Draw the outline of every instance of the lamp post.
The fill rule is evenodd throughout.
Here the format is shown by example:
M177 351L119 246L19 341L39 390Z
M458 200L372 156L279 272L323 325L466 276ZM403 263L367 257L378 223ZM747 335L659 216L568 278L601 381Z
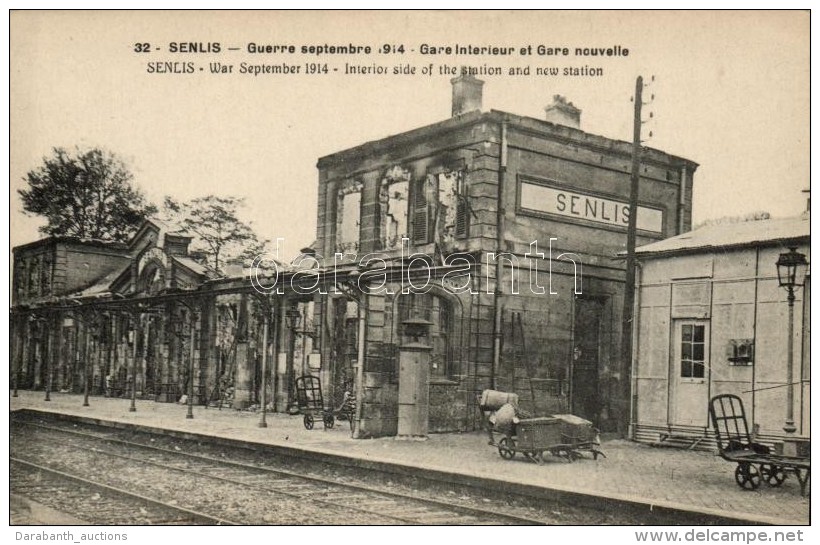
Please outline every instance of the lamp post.
M793 350L795 290L804 285L808 263L805 255L796 251L796 247L790 247L789 252L781 253L776 264L777 268L779 285L787 290L788 294L787 300L789 309L787 347L787 406L786 421L783 428L786 433L793 434L796 430L794 419Z
M301 321L301 314L294 304L285 313L286 326L290 331L288 347L286 375L287 391L287 409L290 409L292 401L293 379L294 354L295 348L295 339L296 333Z

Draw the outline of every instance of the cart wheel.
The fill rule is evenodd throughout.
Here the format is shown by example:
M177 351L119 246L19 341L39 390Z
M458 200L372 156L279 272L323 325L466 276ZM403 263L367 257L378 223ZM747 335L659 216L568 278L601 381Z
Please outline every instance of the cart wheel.
M509 443L508 438L504 437L499 441L498 446L498 451L501 457L508 460L513 458L516 452L510 447Z
M526 459L538 465L539 465L543 464L540 458L540 453L537 451L527 451L523 453Z
M314 426L314 420L312 416L308 414L304 416L303 421L304 427L308 430L312 430Z
M738 485L742 488L749 490L755 490L760 486L761 478L760 472L758 470L753 464L747 462L739 463L735 471L735 478Z
M776 487L782 485L786 478L786 475L781 467L773 464L762 464L760 470L762 479L766 481L769 486Z
M325 428L329 429L333 428L335 423L335 419L333 415L331 414L323 416L323 421Z

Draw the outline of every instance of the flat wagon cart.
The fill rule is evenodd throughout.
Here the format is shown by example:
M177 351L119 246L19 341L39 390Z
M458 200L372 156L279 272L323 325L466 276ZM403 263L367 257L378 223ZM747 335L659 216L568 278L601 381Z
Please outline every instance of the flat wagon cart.
M756 490L763 480L772 487L781 486L790 472L795 475L801 487L801 495L805 496L810 477L810 456L789 456L773 453L769 446L755 442L749 431L743 403L740 397L732 394L722 394L712 398L709 407L710 416L715 432L720 456L729 462L736 463L735 476L736 483L742 488L749 490Z
M309 430L313 429L316 419L321 418L325 429L330 429L334 427L336 419L349 421L352 433L354 424L355 404L355 397L349 392L345 392L342 404L337 409L325 408L319 376L305 375L296 379L295 384L299 411L303 416L304 427Z
M589 452L597 461L598 455L606 457L599 448L598 433L589 422L572 415L556 415L556 416L521 419L514 425L513 435L501 438L497 445L499 456L510 461L518 452L533 463L542 464L546 453L565 458L569 462L582 458L582 452Z

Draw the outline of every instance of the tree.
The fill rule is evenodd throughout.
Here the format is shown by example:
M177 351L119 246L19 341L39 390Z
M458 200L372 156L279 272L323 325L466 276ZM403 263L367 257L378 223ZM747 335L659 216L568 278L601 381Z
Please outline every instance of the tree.
M238 212L244 205L244 198L230 196L224 197L209 195L186 202L180 202L169 197L165 198L163 206L164 220L195 236L192 246L192 252L201 251L208 266L221 273L223 266L227 263L237 261L247 261L264 252L267 241L258 237L250 225L239 219Z
M141 191L132 185L133 177L121 159L111 152L96 148L83 151L76 149L73 154L62 148L54 148L52 156L43 158L43 163L39 168L29 171L24 178L29 188L18 190L26 214L43 216L49 222L38 230L47 236L64 235L105 240L124 241L130 237L145 217L156 212L156 207L148 203Z

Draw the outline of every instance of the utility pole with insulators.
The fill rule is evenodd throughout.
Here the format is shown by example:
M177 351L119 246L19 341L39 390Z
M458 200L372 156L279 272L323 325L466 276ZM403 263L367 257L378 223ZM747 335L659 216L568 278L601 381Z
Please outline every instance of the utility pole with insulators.
M637 76L634 99L634 124L629 205L629 217L627 233L626 262L626 272L622 318L621 364L620 373L620 416L618 424L620 435L624 437L628 436L631 418L633 329L634 319L635 281L635 253L639 190L641 146L642 108L643 77Z

